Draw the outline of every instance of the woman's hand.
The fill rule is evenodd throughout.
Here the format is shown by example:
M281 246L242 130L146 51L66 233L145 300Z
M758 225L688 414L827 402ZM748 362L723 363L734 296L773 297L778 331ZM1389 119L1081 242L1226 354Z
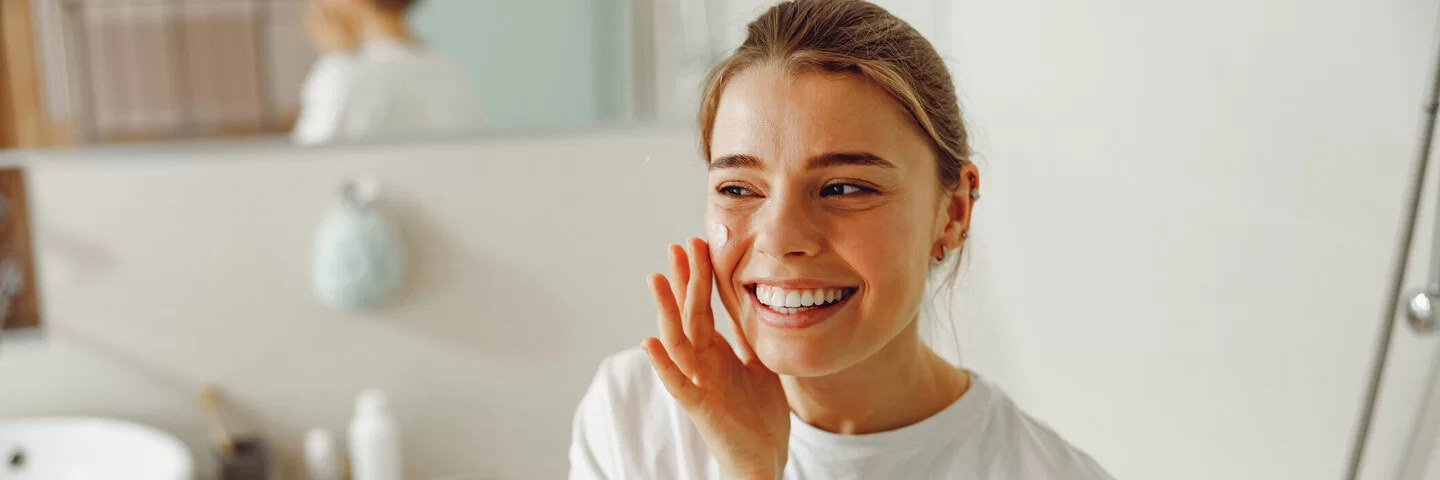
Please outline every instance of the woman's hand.
M315 48L322 53L343 52L352 51L358 47L359 41L359 32L353 21L341 12L323 2L316 2L311 5L306 24L310 39Z
M670 249L673 278L669 279L659 274L650 275L649 281L659 312L660 338L645 339L642 346L667 390L687 412L719 464L722 477L732 479L777 479L783 471L787 457L790 421L788 405L778 375L768 369L752 354L739 326L735 324L736 339L746 360L742 360L724 337L715 331L710 299L713 278L708 245L700 239L690 239L689 252L675 244Z

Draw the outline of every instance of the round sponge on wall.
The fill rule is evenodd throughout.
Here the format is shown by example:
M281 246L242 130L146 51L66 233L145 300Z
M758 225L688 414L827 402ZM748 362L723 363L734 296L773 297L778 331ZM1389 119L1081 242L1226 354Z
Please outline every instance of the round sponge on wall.
M353 184L345 188L345 201L321 223L316 240L312 280L316 296L329 307L351 310L366 310L381 306L397 294L403 287L406 275L406 252L398 230L390 220L371 206L368 198L361 198Z

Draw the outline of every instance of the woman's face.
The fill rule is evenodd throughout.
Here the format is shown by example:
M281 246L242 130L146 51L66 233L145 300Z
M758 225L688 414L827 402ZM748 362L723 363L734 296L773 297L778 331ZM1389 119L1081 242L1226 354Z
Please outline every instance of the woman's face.
M718 105L711 142L707 221L724 227L726 242L713 237L711 249L720 297L761 361L775 372L795 376L822 376L848 368L897 340L918 341L913 332L901 335L916 319L932 257L957 245L969 217L969 200L942 190L936 177L936 158L931 145L903 107L880 87L859 76L824 73L788 74L774 64L747 68L729 82ZM961 191L968 193L974 170L967 170Z

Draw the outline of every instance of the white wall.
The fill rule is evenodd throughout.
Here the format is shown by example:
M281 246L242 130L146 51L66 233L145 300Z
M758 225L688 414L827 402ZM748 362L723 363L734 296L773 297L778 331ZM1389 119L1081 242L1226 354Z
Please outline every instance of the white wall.
M654 312L642 279L665 265L664 245L700 233L704 172L690 136L683 132L603 132L588 135L425 145L299 150L265 147L136 153L39 155L31 177L47 326L44 340L7 338L0 351L0 417L67 413L114 416L144 421L177 433L203 453L204 433L193 390L203 382L215 382L291 454L304 430L318 425L343 432L354 392L371 385L389 389L401 420L410 479L466 474L521 479L563 477L572 411L601 356L636 345L653 330ZM406 231L414 254L413 291L396 309L357 317L326 310L308 293L312 234L346 175L374 175Z
M661 121L689 125L693 120L703 82L713 65L706 61L708 56L717 62L744 42L747 25L777 2L773 0L721 0L700 2L691 0L647 0L657 21L654 34L659 41L650 47L654 65L655 88L649 93ZM951 44L949 29L950 0L873 0L879 5L908 22L929 39L942 54L947 53Z
M997 315L963 321L981 324L988 334L967 336L970 363L1002 372L1019 401L1094 452L1120 478L1215 479L1340 479L1358 413L1389 270L1408 166L1415 146L1439 1L1411 0L1154 2L1139 0L953 2L954 66L975 137L986 195L976 228L1000 237L985 260L994 263Z

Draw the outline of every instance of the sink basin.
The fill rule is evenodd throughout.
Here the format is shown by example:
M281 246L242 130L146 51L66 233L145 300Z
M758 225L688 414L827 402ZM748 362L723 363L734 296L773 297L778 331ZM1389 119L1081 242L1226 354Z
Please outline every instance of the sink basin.
M92 418L58 417L0 420L0 480L194 480L192 458L184 445L172 436L150 427L119 420Z

